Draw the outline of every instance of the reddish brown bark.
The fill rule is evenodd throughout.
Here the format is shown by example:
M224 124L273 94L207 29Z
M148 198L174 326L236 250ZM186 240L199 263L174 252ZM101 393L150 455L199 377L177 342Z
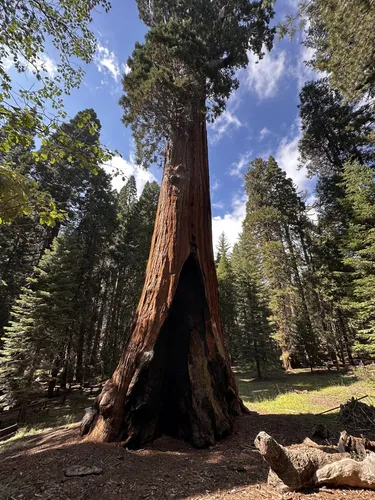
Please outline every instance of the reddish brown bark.
M105 385L96 403L98 413L90 430L90 439L105 441L119 440L129 447L138 447L164 433L187 440L197 447L209 446L232 430L232 416L241 413L242 407L224 343L219 314L217 282L212 246L207 137L204 115L199 111L195 111L188 125L180 129L168 143L155 227L143 291L136 313L129 341L113 376Z

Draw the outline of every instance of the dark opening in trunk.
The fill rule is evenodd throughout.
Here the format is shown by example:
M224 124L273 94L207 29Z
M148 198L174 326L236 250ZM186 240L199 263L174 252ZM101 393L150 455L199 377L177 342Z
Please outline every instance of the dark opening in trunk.
M130 415L136 407L138 411L136 426L143 426L143 433L148 435L147 441L154 439L161 434L165 434L192 442L193 438L192 421L192 398L191 375L189 371L189 356L194 355L191 351L191 340L193 331L205 345L205 319L208 315L208 307L204 292L204 288L200 269L192 253L186 261L181 272L178 285L173 302L166 320L160 331L158 339L155 345L153 357L148 369L144 371L136 383L139 390L134 390L126 405L125 416ZM138 437L135 442L128 441L127 445L138 447ZM136 425L133 417L132 426ZM124 430L128 430L127 424Z

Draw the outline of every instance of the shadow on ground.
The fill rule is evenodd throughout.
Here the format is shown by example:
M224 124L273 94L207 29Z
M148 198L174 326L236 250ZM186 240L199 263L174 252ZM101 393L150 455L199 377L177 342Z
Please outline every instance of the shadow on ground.
M8 447L0 456L0 498L43 499L65 500L70 498L100 500L124 499L211 498L248 498L255 499L280 497L266 487L268 467L258 453L252 447L255 436L261 430L268 432L284 445L301 442L307 436L311 436L313 415L262 415L254 413L236 419L234 433L208 450L197 450L184 443L168 437L162 437L143 449L133 453L116 444L101 444L79 440L77 428L72 429L60 428L22 440L22 448L19 442L16 448ZM95 466L104 469L101 475L67 479L64 475L64 470L71 465ZM338 430L332 416L325 416L325 423L338 435ZM351 493L350 498L371 498L363 491L360 497L356 497L356 493ZM332 498L329 493L321 493L318 498Z

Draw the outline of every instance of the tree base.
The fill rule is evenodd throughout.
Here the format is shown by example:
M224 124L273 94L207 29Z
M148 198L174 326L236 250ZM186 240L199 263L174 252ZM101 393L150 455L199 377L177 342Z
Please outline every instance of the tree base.
M218 440L228 435L233 429L233 416L241 413L242 407L235 388L231 383L228 364L218 351L213 333L200 267L192 253L183 266L175 295L167 317L160 331L153 350L144 351L124 399L111 379L106 383L96 403L97 416L94 423L93 438L96 433L108 435L106 426L115 430L106 440L120 440L127 448L139 448L163 434L184 440L199 448L211 446ZM121 399L125 401L120 410ZM123 419L119 424L118 418Z

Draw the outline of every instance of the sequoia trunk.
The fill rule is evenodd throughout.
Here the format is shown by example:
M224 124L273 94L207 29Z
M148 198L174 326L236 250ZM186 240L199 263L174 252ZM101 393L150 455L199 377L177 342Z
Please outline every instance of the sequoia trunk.
M243 407L240 400L224 343L219 313L217 283L212 246L207 139L204 114L197 108L192 113L191 119L170 138L167 145L164 171L154 231L144 287L136 313L130 337L117 368L96 402L97 414L90 431L90 438L103 441L121 441L128 447L138 448L163 433L186 440L198 447L208 446L232 431L232 417L239 414Z

